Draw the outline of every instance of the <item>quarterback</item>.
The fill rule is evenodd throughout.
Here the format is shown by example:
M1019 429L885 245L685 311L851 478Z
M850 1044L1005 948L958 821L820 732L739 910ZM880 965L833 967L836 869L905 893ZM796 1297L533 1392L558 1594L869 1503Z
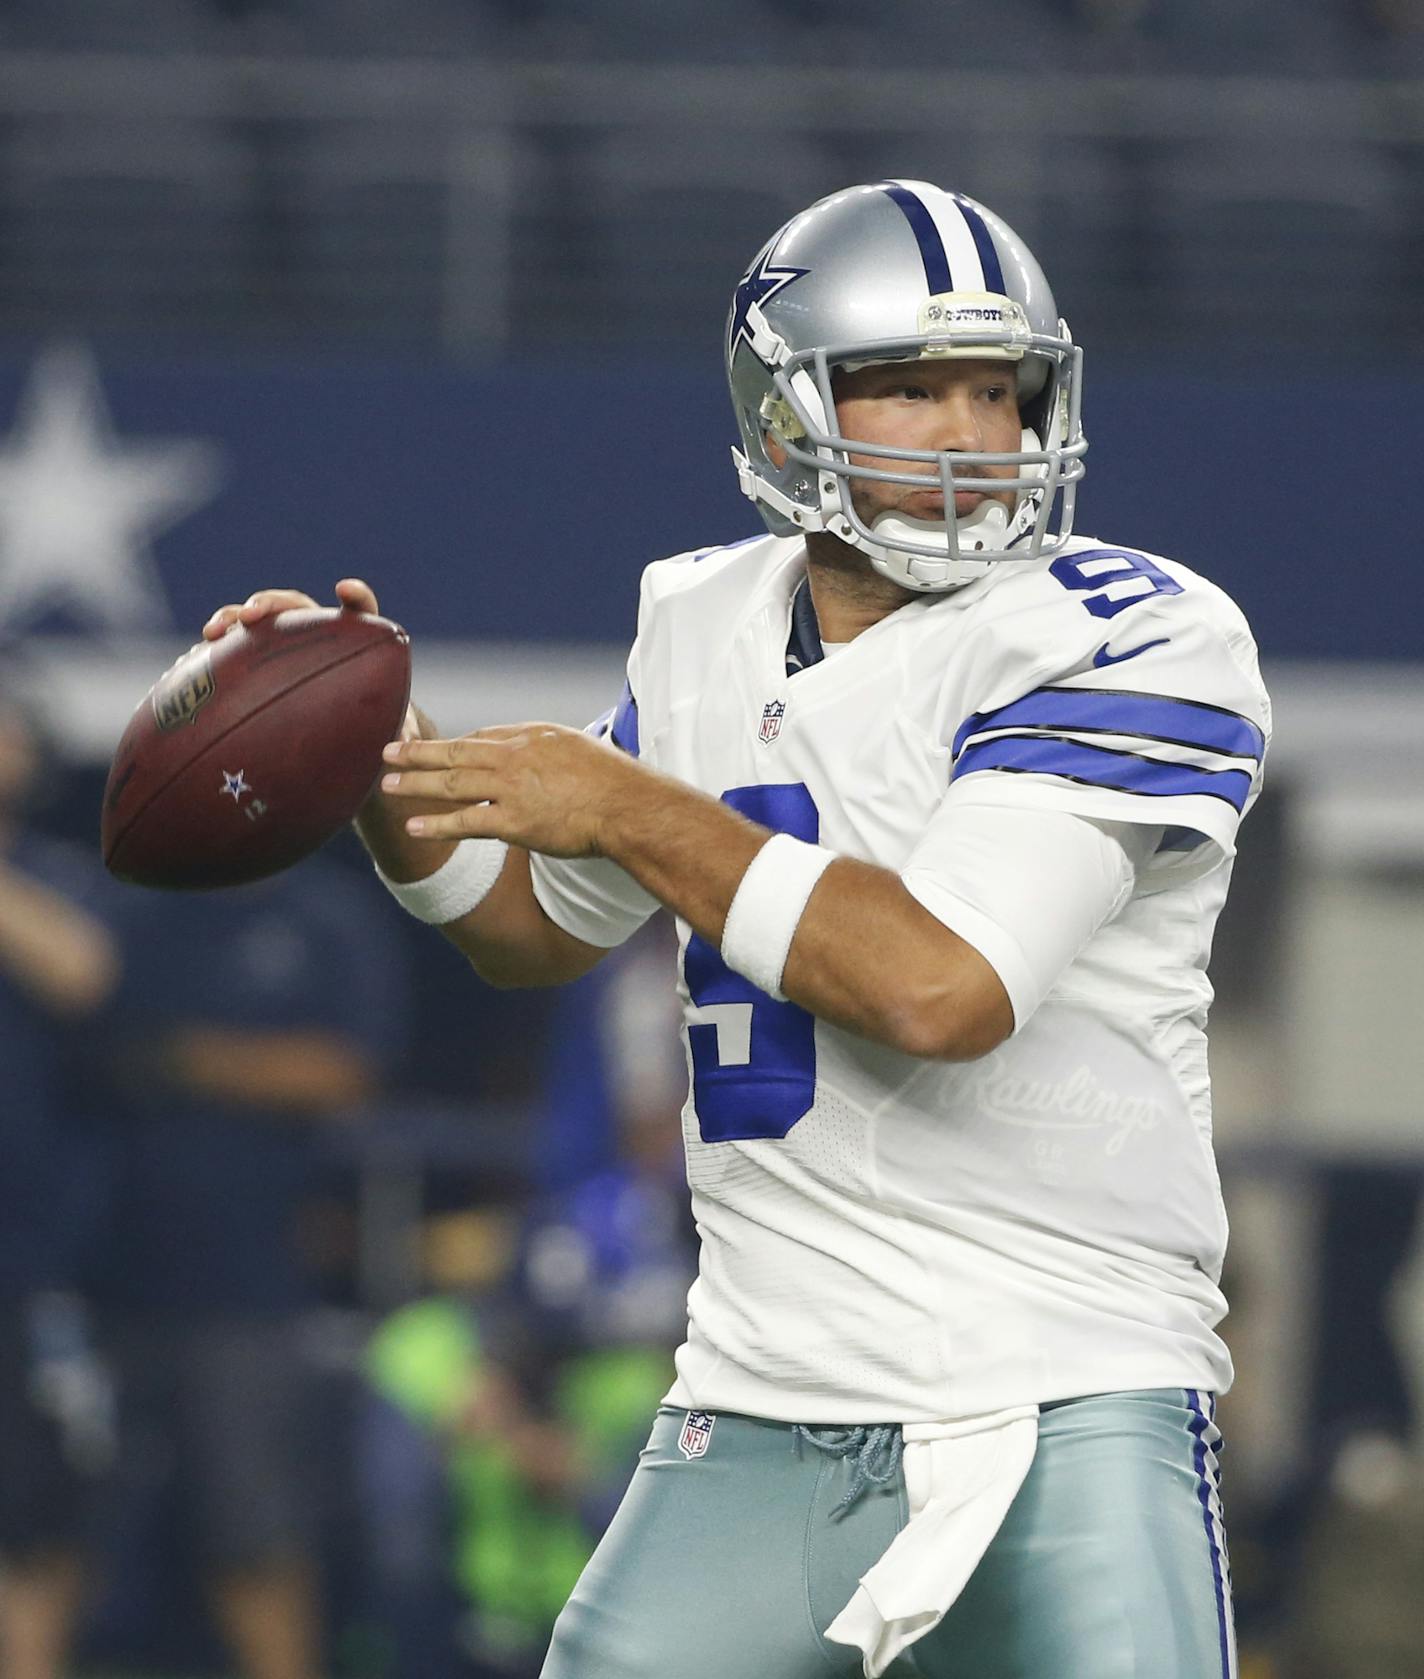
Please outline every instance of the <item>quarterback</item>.
M1211 1147L1206 963L1242 816L1258 792L1270 717L1247 624L1222 591L1174 561L1072 531L1083 456L1080 355L1035 258L984 205L919 181L885 181L826 197L775 233L737 286L725 338L742 482L769 534L651 564L620 703L587 732L527 723L445 740L415 711L358 826L384 880L408 911L437 925L495 985L558 983L581 974L663 905L677 916L690 1090L684 1114L688 1177L703 1250L675 1378L623 1506L558 1623L546 1679L804 1679L886 1673L936 1679L1234 1679L1235 1659L1213 1405L1232 1373L1218 1330L1226 1224ZM214 614L208 636L308 598L274 588ZM372 591L350 578L336 589L349 608L374 610Z

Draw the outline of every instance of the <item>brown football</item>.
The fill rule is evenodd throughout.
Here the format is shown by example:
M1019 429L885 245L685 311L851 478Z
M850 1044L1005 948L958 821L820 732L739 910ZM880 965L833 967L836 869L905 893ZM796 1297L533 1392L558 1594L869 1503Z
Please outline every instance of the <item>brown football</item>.
M410 694L410 649L406 631L384 618L332 608L289 610L194 647L163 674L138 706L117 748L104 795L100 836L105 864L114 875L136 884L170 888L213 888L246 883L283 870L315 850L350 821L377 781L383 745L398 736Z

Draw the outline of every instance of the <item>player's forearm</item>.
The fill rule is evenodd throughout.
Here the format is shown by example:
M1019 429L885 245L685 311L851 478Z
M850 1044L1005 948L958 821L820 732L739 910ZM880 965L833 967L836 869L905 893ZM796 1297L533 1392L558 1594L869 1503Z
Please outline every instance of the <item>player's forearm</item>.
M814 890L792 940L781 989L793 1001L875 1041L927 1059L972 1060L990 1052L1014 1030L1013 1008L997 975L981 954L938 921L911 895L894 872L842 856L829 867Z
M878 1043L927 1057L969 1060L993 1048L1012 1028L1012 1012L996 976L978 953L933 918L907 891L894 872L841 856L821 875L795 931L781 984L786 996L819 1017ZM626 796L612 801L604 831L603 850L711 944L720 946L729 907L747 868L771 834L721 803L665 777L639 768Z
M622 867L651 894L685 920L708 942L719 945L727 912L744 871L769 837L768 830L694 788L631 760L620 760L620 776L602 803L599 831L599 851Z
M528 851L511 845L495 885L474 910L438 930L465 955L478 975L488 983L503 989L559 985L575 980L591 969L605 952L572 937L550 921L533 894Z
M475 910L436 929L465 956L482 979L501 988L558 985L579 977L593 966L602 953L574 940L548 920L533 894L527 852L512 846L494 885ZM357 815L355 829L376 864L388 878L402 884L426 880L450 859L457 841L409 835L404 824L412 815L437 814L448 807L441 801L389 797L378 788ZM402 738L438 739L438 728L422 710L412 704Z
M502 989L565 984L590 970L600 955L551 924L533 895L527 851L511 846L494 886L474 911L434 929L460 950L483 980ZM379 792L370 799L356 820L357 832L377 865L390 879L403 883L425 880L450 859L457 841L414 838L404 831L405 817L443 808L433 802L385 799Z
M357 815L354 825L358 836L375 863L388 878L403 884L427 878L447 861L455 849L455 842L435 839L416 840L405 831L404 823L407 816L436 812L440 807L433 802L392 801L378 792L370 797Z
M359 838L383 873L391 879L404 884L426 878L448 860L455 847L452 841L415 839L406 832L405 821L413 815L434 813L444 807L433 801L397 801L386 797L378 787L358 812L354 825ZM439 735L435 724L418 706L410 705L402 738L434 739Z

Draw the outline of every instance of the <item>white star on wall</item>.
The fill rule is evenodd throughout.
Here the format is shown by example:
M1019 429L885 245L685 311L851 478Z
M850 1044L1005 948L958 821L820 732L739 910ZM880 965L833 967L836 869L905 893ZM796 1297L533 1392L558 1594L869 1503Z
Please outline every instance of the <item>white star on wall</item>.
M151 539L215 496L221 475L219 450L197 440L121 441L115 437L93 356L86 348L70 346L48 349L37 358L19 403L13 429L0 443L0 627L18 628L59 607L101 628L150 631L171 626L172 612L152 555Z

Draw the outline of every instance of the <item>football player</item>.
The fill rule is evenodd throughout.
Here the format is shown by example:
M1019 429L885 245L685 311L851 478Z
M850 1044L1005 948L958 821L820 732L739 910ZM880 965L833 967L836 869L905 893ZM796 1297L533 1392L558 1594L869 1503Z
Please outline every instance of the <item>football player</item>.
M1229 1679L1236 1672L1213 1403L1231 1379L1219 1280L1227 1228L1212 1153L1204 970L1242 816L1257 794L1270 717L1247 624L1220 589L1173 561L1072 532L1083 454L1080 352L1023 240L982 204L923 182L889 180L826 197L777 231L738 285L727 328L727 367L742 438L736 469L770 534L650 565L622 700L592 732L523 724L444 741L415 713L359 826L384 878L408 910L440 927L494 984L554 983L580 974L663 904L678 917L690 1092L685 1112L687 1167L703 1250L676 1376L624 1505L561 1618L545 1671L549 1679L789 1679L912 1671L937 1679ZM274 589L216 613L207 635L306 598ZM347 579L338 598L373 611L371 590Z

